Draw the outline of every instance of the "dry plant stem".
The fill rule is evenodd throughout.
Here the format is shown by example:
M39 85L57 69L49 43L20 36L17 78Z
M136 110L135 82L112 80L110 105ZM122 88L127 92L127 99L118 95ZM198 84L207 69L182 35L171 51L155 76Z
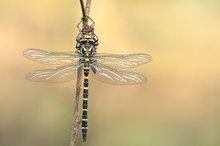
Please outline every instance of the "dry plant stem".
M86 5L86 15L89 16L90 9L91 5L91 0L87 0Z
M74 111L74 116L73 123L72 132L70 146L76 146L77 134L78 134L79 126L81 122L79 108L80 110L80 97L81 87L82 73L82 69L81 67L78 71L77 77L76 90L75 100Z
M81 88L82 84L81 86L82 76L82 66L78 71L77 77L76 90L74 109L74 114L73 123L71 139L70 146L76 146L77 135L79 130L80 122L81 124L80 111L80 98ZM83 20L82 18L83 22L83 26L87 25L88 21L89 11L90 13L91 0L86 0L86 9L85 9L83 0L80 0L81 8L82 8Z
M82 11L83 18L86 18L86 13L85 9L84 2L83 0L80 0L80 3Z
M84 1L82 0L80 0L81 10L82 8L82 12L83 18L82 16L83 23L85 26L88 22L88 19L91 5L91 0L86 0L86 8L84 5Z

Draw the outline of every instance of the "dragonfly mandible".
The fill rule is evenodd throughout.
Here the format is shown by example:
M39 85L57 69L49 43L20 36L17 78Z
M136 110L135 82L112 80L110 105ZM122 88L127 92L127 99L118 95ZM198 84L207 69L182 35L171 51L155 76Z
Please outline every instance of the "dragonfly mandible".
M88 101L89 75L96 79L103 82L117 85L140 84L145 82L146 80L144 76L140 74L128 71L126 69L138 66L149 62L153 59L150 55L141 53L135 54L113 54L97 53L98 43L98 38L94 32L94 21L91 25L83 26L76 39L77 43L75 52L68 52L64 53L60 52L53 52L37 49L28 49L23 52L23 55L29 59L44 64L54 66L58 66L52 68L34 71L27 74L26 78L31 81L44 82L59 83L69 81L76 79L78 70L83 70L84 78L83 101L82 124L82 132L83 140L86 141L88 128L87 117Z

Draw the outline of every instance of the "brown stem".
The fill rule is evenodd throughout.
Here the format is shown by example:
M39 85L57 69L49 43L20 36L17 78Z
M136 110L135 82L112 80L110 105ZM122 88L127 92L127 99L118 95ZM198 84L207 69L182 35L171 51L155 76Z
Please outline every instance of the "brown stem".
M86 5L86 15L89 16L91 4L91 0L87 0Z
M91 0L86 0L86 6L84 6L84 4L83 0L80 0L81 10L82 8L82 13L83 17L82 18L84 26L86 23L87 25L88 19L88 18L90 10L91 4Z
M87 16L84 4L84 1L82 0L80 0L80 3L82 11L82 16L83 14L82 18L85 19L86 19Z
M82 84L81 86L82 76L82 67L80 67L79 71L78 69L77 77L76 90L75 101L74 108L74 112L73 116L74 116L73 120L72 133L71 137L70 146L76 146L77 135L79 130L80 122L81 124L80 111L80 98L81 88ZM86 9L84 6L83 0L80 0L81 8L82 8L83 20L83 25L86 25L88 21L89 11L90 13L91 0L86 0Z
M81 67L78 71L77 76L76 91L75 99L74 112L73 117L74 115L73 121L72 132L70 146L76 146L77 134L78 134L79 126L81 122L80 115L80 97L81 87L82 73L82 69Z

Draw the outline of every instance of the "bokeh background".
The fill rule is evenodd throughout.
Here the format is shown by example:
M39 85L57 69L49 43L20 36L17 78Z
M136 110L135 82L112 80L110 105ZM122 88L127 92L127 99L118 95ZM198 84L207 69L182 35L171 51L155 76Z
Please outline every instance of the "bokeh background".
M220 40L220 1L216 0L98 0L92 0L91 16L96 22L95 30L100 40L99 52L114 53L136 53L141 52L150 54L154 57L151 63L132 69L147 76L148 80L147 84L135 86L114 86L91 80L89 111L89 130L87 143L82 143L81 133L78 138L78 146L190 146L220 146ZM37 69L49 67L28 60L22 56L22 51L27 48L38 48L53 51L75 51L75 38L78 33L76 27L81 17L80 5L78 0L46 0L42 1L30 0L0 0L0 73L1 77L0 88L0 146L68 146L70 140L75 90L75 81L67 83L57 84L34 83L26 81L24 77L27 72Z

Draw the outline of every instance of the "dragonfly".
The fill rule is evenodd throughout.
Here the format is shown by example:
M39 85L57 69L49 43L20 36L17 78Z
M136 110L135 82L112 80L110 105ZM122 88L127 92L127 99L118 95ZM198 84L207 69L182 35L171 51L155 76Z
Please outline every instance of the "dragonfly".
M116 85L128 85L141 84L146 82L146 78L142 75L134 72L127 71L127 69L139 66L149 62L153 59L150 55L142 53L132 54L115 54L101 53L97 53L98 43L98 38L94 32L94 21L92 20L93 23L90 25L83 26L81 30L80 25L81 21L77 26L80 31L76 39L76 52L54 52L37 49L28 49L23 52L23 55L29 59L43 64L48 65L55 66L47 69L38 70L31 72L26 75L27 80L38 82L60 83L73 80L77 78L77 74L80 70L83 71L83 79L84 77L83 88L82 121L82 133L83 141L85 142L87 138L88 124L88 112L89 78L91 77L100 81L111 84Z

